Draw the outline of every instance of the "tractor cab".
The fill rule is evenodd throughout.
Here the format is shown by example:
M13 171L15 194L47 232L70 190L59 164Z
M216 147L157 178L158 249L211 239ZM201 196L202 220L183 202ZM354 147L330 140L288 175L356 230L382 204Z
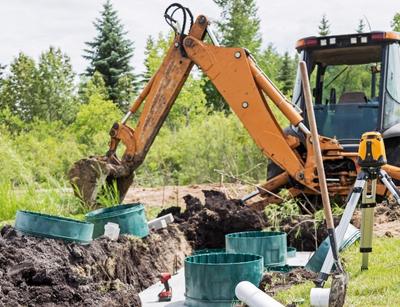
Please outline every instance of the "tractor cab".
M363 133L367 131L378 131L383 133L387 147L390 143L397 148L400 141L400 34L395 32L373 32L357 34L317 37L307 37L298 41L296 47L301 59L307 63L314 100L314 107L319 131L321 135L338 139L342 146L349 151L357 151L359 141ZM301 77L298 71L293 94L293 103L305 113L305 104L301 86Z

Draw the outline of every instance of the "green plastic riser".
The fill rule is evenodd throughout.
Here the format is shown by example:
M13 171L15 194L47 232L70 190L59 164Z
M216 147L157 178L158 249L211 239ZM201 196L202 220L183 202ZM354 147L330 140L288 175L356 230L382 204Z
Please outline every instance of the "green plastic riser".
M185 268L185 306L196 307L210 306L213 307L226 307L231 306L232 302L236 300L235 295L235 288L238 283L242 281L249 281L258 286L261 280L263 272L263 260L262 256L247 254L215 253L195 255L187 257L184 264Z
M20 231L31 235L58 239L86 244L92 242L93 224L68 218L50 215L27 211L18 211L16 217L15 224L15 228Z
M109 222L118 224L120 229L120 234L131 234L143 238L149 234L149 230L144 210L144 206L139 203L134 203L132 204L120 205L112 207L99 209L88 213L85 216L87 221L94 224L93 239L94 239L104 234L104 226Z
M249 232L242 232L229 234L225 236L226 250L227 252L238 253L249 253L263 256L264 260L264 267L273 266L283 266L286 264L287 252L287 233L280 232L247 231Z

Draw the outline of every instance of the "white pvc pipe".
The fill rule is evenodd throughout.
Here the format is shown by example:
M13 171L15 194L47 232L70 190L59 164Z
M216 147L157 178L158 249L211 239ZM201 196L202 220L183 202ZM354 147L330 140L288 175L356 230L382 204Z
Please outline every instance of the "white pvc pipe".
M235 289L235 293L238 299L246 304L251 307L284 307L284 306L251 283L247 281L242 281L237 285Z
M330 289L328 288L312 288L310 292L310 305L314 307L329 307L329 303Z

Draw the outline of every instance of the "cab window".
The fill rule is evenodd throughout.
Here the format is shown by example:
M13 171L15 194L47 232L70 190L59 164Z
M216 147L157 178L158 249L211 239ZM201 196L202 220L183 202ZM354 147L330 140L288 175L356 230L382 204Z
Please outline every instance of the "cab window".
M384 109L384 127L385 129L389 128L400 121L400 47L398 43L394 43L389 46L388 50L387 65L386 80L387 78L386 85L385 106Z

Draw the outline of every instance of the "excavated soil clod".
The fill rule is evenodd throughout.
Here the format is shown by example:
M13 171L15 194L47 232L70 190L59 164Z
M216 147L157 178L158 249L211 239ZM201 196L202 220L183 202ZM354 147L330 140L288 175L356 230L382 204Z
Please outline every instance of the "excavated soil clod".
M106 238L95 239L90 245L81 245L48 239L26 236L18 232L10 226L3 227L0 236L0 306L136 306L140 306L140 301L137 294L141 291L158 281L158 274L162 272L173 272L174 263L181 267L185 256L191 254L191 248L183 234L176 225L171 225L166 229L151 233L146 239L142 240L129 236L121 236L118 241L111 241Z

